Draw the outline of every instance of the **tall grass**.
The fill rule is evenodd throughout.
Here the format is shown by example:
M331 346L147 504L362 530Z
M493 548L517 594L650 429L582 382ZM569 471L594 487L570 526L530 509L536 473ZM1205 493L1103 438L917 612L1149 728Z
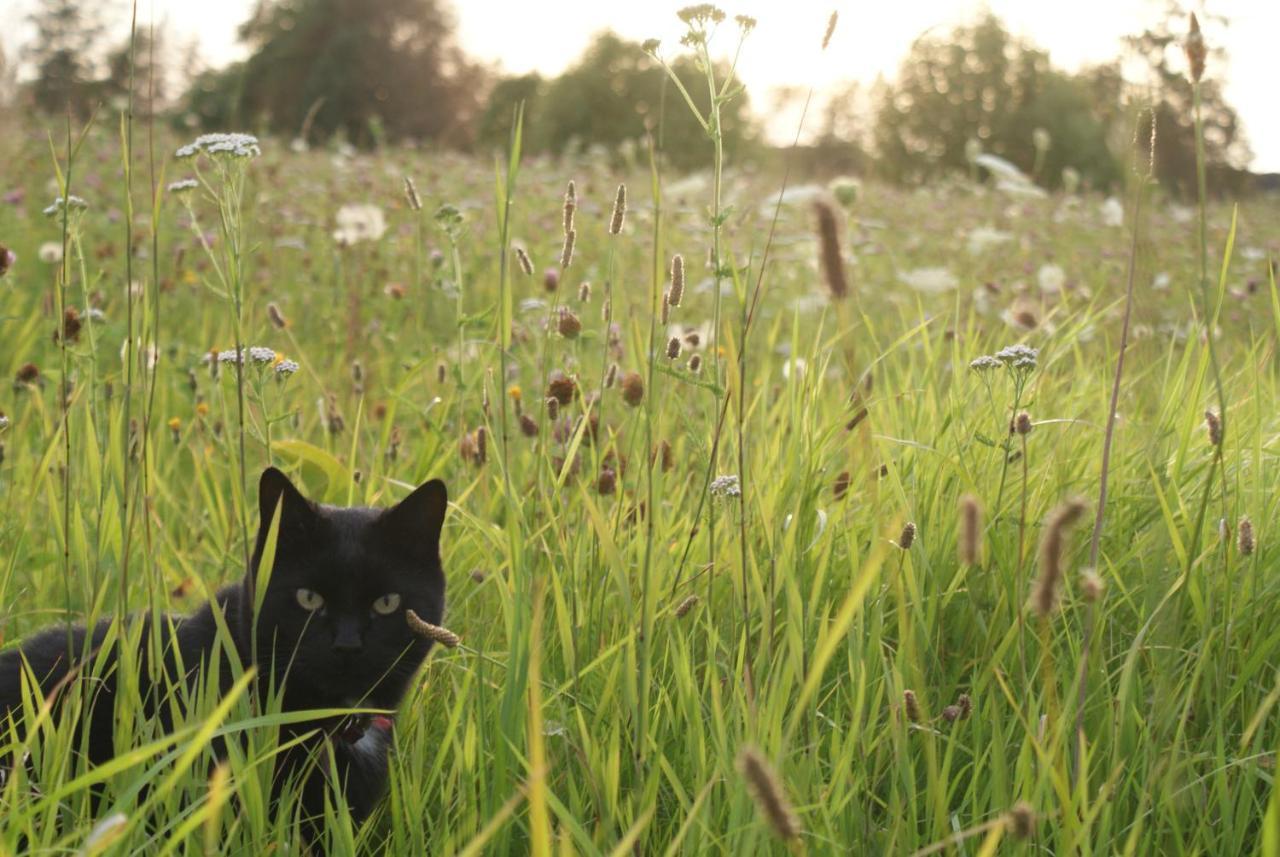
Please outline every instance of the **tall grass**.
M907 191L870 184L847 214L858 303L834 308L820 288L808 186L780 196L779 177L745 171L709 140L709 172L693 179L663 174L657 139L648 172L630 175L596 154L561 163L522 155L519 124L497 165L442 152L292 153L270 139L236 188L177 199L159 190L175 141L156 126L148 225L129 204L132 139L97 124L50 155L46 132L30 125L0 131L0 154L28 199L0 209L0 236L20 257L0 287L0 367L16 378L28 362L45 371L0 392L6 454L0 466L0 631L6 646L43 624L106 616L112 603L157 613L188 611L245 569L242 477L275 459L324 501L385 504L428 475L445 478L454 501L444 536L450 625L466 645L434 653L398 718L389 797L362 828L337 801L325 820L331 853L1092 853L1235 854L1276 848L1271 833L1280 643L1269 627L1280 598L1269 522L1277 519L1275 442L1280 291L1265 263L1232 249L1265 246L1280 222L1267 201L1202 202L1205 251L1221 254L1216 300L1197 308L1200 224L1157 187L1143 190L1142 236L1103 225L1094 194L1016 202L966 182ZM89 769L75 728L87 697L72 691L55 707L28 692L24 726L0 729L0 754L32 754L0 787L0 853L297 853L293 790L271 807L271 773L284 725L312 715L250 704L251 670L234 665L235 691L220 696L215 676L174 692L172 732L148 720L127 659L119 673L117 760ZM598 319L607 280L617 330L585 323L576 342L558 336L536 282L508 272L513 238L541 259L561 248L561 192L569 178L578 186L575 275L598 286L576 311ZM1099 497L1094 536L1059 540L1062 578L1044 619L1026 614L1043 520L1071 495ZM330 246L333 211L349 201L376 201L400 230L339 259ZM282 381L251 366L217 376L203 356L228 343L287 351L304 366ZM958 500L970 494L990 513L974 562L957 563ZM899 267L947 263L965 286L950 295L915 293L895 276ZM63 195L84 187L91 206L74 225L35 219L53 172ZM1034 372L979 374L969 363L1018 342L1039 349ZM704 323L704 374L665 361L666 337ZM659 321L670 247L687 259L687 286L669 332ZM548 364L576 377L578 393L553 426L542 406ZM362 300L359 391L349 383L347 298ZM637 409L600 378L612 362L647 379ZM432 234L401 194L405 174L444 209ZM1070 286L1049 296L1019 285L1050 259L1067 269ZM1204 439L1203 412L1230 402L1230 441L1216 449ZM1001 319L1016 294L1037 299L1042 323L1027 331ZM998 250L969 254L966 234L989 224L1017 235ZM49 336L77 300L93 339ZM630 188L626 230L608 235L609 207L619 182ZM1256 524L1256 546L1246 555L1226 536L1244 514ZM125 341L158 346L158 362L110 359ZM709 492L728 461L741 477L741 497ZM461 434L485 426L490 454L462 456ZM143 646L139 625L118 621L111 632L131 652ZM517 428L511 384L538 425L531 437ZM1034 435L1008 436L1009 422L1023 407L1034 415ZM1088 565L1108 584L1096 601L1077 576ZM1224 533L1207 524L1206 496L1223 503ZM63 239L58 267L39 262L39 245ZM145 382L145 404L106 393ZM215 236L190 228L213 217L233 229ZM440 242L445 263L421 265L431 241ZM1145 272L1167 272L1174 288L1154 289ZM855 319L860 367L845 358ZM354 418L338 427L323 400Z

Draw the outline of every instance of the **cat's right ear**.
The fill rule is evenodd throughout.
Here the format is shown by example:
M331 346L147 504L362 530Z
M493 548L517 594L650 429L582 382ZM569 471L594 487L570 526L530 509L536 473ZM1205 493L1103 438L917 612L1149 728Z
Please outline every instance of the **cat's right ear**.
M260 526L257 546L261 551L278 506L282 508L278 532L278 541L283 543L306 527L306 522L312 518L314 510L311 504L298 490L284 473L274 467L269 467L262 473L259 484L259 500Z

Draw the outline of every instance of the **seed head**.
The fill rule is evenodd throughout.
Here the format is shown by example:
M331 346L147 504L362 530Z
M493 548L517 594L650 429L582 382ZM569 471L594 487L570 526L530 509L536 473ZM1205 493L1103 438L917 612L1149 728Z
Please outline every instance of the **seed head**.
M681 343L679 337L671 337L667 343L666 354L669 360L674 360L679 357L681 350Z
M612 388L616 380L618 371L618 367L616 363L611 363L606 373L604 381L604 388Z
M559 412L559 400L553 396L550 396L545 399L545 403L548 419L554 422L558 418Z
M669 322L671 305L669 292L664 292L663 295L660 310L660 323L665 327Z
M674 611L676 618L682 618L686 615L699 603L700 599L695 593L683 599Z
M558 333L567 339L576 339L580 333L583 325L577 315L563 306L560 311L558 327Z
M283 330L288 326L288 322L277 305L274 303L269 303L267 307L267 314L270 322L275 329Z
M838 16L838 11L833 11L830 16L824 35L821 47L823 51L827 48L832 37L837 24Z
M572 379L559 370L554 370L551 374L547 389L548 395L556 400L562 405L570 405L574 399L576 392L576 384Z
M1248 556L1252 555L1255 549L1255 537L1252 522L1248 516L1242 516L1239 521L1238 528L1238 539L1237 544L1239 552L1242 556Z
M567 238L574 231L574 221L576 209L576 187L574 181L570 180L568 183L564 199L563 212L563 231Z
M1223 439L1223 433L1221 420L1218 414L1212 410L1205 410L1205 423L1209 440L1212 446L1217 447L1221 446Z
M1009 812L1007 816L1007 826L1017 839L1029 839L1034 835L1037 820L1035 811L1027 802L1018 802Z
M1190 75L1193 82L1199 83L1204 75L1207 50L1196 16L1194 12L1190 14L1188 35L1184 47L1185 52L1188 60Z
M440 643L448 648L456 648L461 642L460 636L445 628L429 623L419 617L413 609L409 608L405 612L406 623L413 633L425 639Z
M942 712L942 717L946 722L951 723L955 722L961 715L959 706L953 704L945 707Z
M960 718L964 719L969 717L972 711L972 701L970 695L966 693L962 693L957 697L956 704L960 711Z
M624 225L626 210L626 185L621 183L618 187L609 228L609 234L614 235L620 234Z
M579 287L579 293L578 295L580 303L586 303L590 301L591 297L591 283L583 281Z
M685 282L684 260L679 253L672 256L671 267L671 286L668 292L667 302L673 307L677 307L681 305Z
M793 840L800 835L800 824L793 811L777 774L760 753L753 748L745 747L738 756L738 767L745 780L752 797L771 829L781 840Z
M1070 499L1055 509L1047 519L1040 547L1040 574L1033 593L1033 601L1036 611L1043 617L1048 616L1056 606L1059 585L1063 578L1063 565L1066 540L1069 530L1084 514L1086 506L1082 500Z
M1029 413L1025 411L1021 411L1016 416L1012 427L1015 433L1021 436L1027 436L1033 431L1033 425L1031 417Z
M515 246L514 251L521 269L526 276L531 276L534 271L533 263L526 250L523 247Z
M415 183L411 177L405 175L404 180L404 187L407 201L410 208L416 212L422 210L422 204Z
M918 700L913 690L908 689L903 691L903 710L908 720L913 723L918 723L922 718L921 712Z
M559 272L555 267L550 267L544 270L543 281L544 291L548 293L554 293L558 289L559 283Z
M621 382L621 389L624 402L631 407L638 407L643 401L645 388L643 377L636 371L625 373Z
M561 269L567 269L573 260L573 256L576 240L576 230L570 229L565 234L560 261L560 265Z
M702 365L702 358L700 354L695 353L690 356L688 363L688 368L691 373L696 374L700 372Z
M981 505L975 496L966 494L960 499L960 531L958 543L960 563L967 565L978 565L981 551L982 511Z
M822 276L830 297L834 300L844 299L849 291L840 242L840 228L838 216L835 206L828 200L820 198L814 201L814 208L817 218L817 233L819 248L819 259Z
M611 495L615 493L616 487L616 472L612 469L608 467L602 467L599 474L597 482L597 490L600 495Z
M1101 599L1105 589L1105 583L1094 569L1085 569L1080 576L1079 585L1082 597L1088 603L1095 603Z
M903 528L898 541L898 546L904 551L909 550L913 543L916 535L916 525L912 522L907 522Z
M538 426L535 420L526 413L521 415L519 419L520 428L523 435L530 438L538 436Z

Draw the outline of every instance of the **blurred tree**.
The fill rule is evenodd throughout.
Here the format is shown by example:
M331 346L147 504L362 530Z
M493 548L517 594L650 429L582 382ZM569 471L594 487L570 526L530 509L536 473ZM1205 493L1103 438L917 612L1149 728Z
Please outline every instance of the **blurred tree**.
M190 106L201 125L223 127L263 124L279 132L295 136L315 105L310 128L318 137L340 132L357 144L372 144L381 134L390 139L410 138L465 142L477 113L485 75L453 42L453 22L438 0L262 0L239 33L252 52L248 59L219 72L200 75L192 88Z
M122 109L127 102L132 75L133 107L135 117L145 119L156 114L165 104L167 89L167 73L162 32L153 34L140 25L132 45L128 38L107 57L107 76L100 86L103 94L113 105Z
M898 81L878 86L874 139L883 172L891 179L919 181L943 172L967 170L966 146L976 139L985 151L1002 156L1049 186L1059 181L1064 167L1072 167L1095 185L1108 186L1119 177L1119 168L1107 144L1108 116L1094 99L1110 78L1105 69L1074 77L1053 68L1046 53L1012 37L997 18L989 14L974 24L960 27L947 36L919 38L900 68Z
M626 141L640 140L648 129L658 130L665 75L661 67L646 54L640 45L607 31L597 35L579 60L561 75L546 82L534 75L503 81L494 88L481 124L480 143L502 146L506 141L513 104L522 99L526 104L525 145L532 150L560 152L572 144L599 144L612 148ZM709 164L709 139L673 89L666 91L666 112L661 125L662 146L670 163L680 169ZM755 137L745 95L726 104L723 117L726 156L740 155ZM700 108L705 111L708 105L705 78L689 56L674 61L673 69ZM728 66L717 70L717 76L728 76Z
M1161 22L1139 34L1125 39L1130 55L1145 66L1155 105L1156 123L1156 176L1163 186L1180 195L1194 195L1196 186L1193 96L1183 47L1188 27L1188 15L1178 3L1168 3ZM1239 189L1243 183L1245 167L1251 156L1234 109L1225 100L1216 71L1220 72L1225 61L1225 52L1214 46L1211 32L1205 36L1210 51L1206 74L1200 85L1206 162L1210 188L1218 191ZM1206 28L1225 27L1228 21L1213 15L1201 21Z
M35 37L26 49L26 57L35 69L35 76L29 85L33 103L38 109L52 113L60 113L69 109L78 118L86 118L99 95L92 84L96 64L91 50L103 29L96 15L79 0L43 0L29 18L36 31Z

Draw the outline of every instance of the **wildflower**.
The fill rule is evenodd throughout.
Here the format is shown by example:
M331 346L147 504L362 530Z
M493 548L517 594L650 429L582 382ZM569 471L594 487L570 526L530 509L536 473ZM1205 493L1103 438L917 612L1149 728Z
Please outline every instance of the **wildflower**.
M20 367L15 376L15 381L20 384L31 384L39 380L40 375L40 371L36 364L28 362Z
M55 199L53 203L45 208L42 213L47 217L55 217L65 209L71 214L80 213L88 209L89 206L86 200L76 195L69 195L66 199L60 196Z
M951 723L959 719L961 714L959 706L953 704L945 707L942 712L941 716L946 722Z
M954 274L948 269L943 267L925 267L899 273L899 279L906 285L919 292L935 294L953 290L957 287L958 281Z
M17 256L13 251L4 245L0 245L0 278L4 277L17 261Z
M685 282L684 260L680 254L674 254L671 263L671 286L667 294L667 303L674 308L681 305Z
M582 327L580 319L571 311L566 308L561 308L558 326L558 331L560 335L568 339L573 339L577 337L581 331Z
M1084 515L1086 507L1082 500L1072 499L1062 504L1052 512L1047 520L1040 548L1040 575L1033 594L1033 602L1038 613L1043 617L1052 612L1057 602L1057 591L1063 576L1063 565L1067 531Z
M370 204L347 204L340 207L335 215L336 228L331 235L339 246L347 247L366 241L379 241L388 230L384 214L380 207Z
M299 364L293 360L287 359L282 359L274 364L274 372L277 379L282 380L291 376L297 372L299 368Z
M405 610L406 623L412 632L425 639L440 643L448 648L456 648L461 642L460 636L447 629L427 622L420 617L411 607Z
M793 811L777 774L761 755L755 749L747 747L740 752L737 763L754 801L775 835L784 840L793 840L800 836L800 824Z
M80 315L74 307L67 307L64 312L63 323L60 331L55 331L53 338L56 343L62 340L73 343L78 341L83 325Z
M632 407L638 407L644 399L644 382L642 376L637 372L632 371L625 374L622 379L621 384L622 396L625 403Z
M1043 152L1047 151L1051 145L1051 136L1049 132L1042 127L1036 127L1032 133L1032 139L1034 148L1038 151Z
M657 51L660 45L660 40L652 38L650 38L643 41L641 46L643 51L648 54L656 54Z
M63 248L61 244L57 242L45 242L40 245L37 255L39 259L46 264L55 264L61 262L63 258Z
M835 208L826 199L819 198L814 201L814 209L817 219L817 230L820 267L823 279L831 298L837 300L844 298L849 292L840 243L840 227Z
M175 444L178 440L180 435L181 425L181 419L177 417L174 417L168 420L167 425L173 437Z
M191 143L176 149L175 156L180 159L192 158L202 153L207 156L216 158L224 156L240 159L261 156L261 151L258 139L252 135L241 133L212 133L199 136Z
M608 467L602 467L597 482L597 490L600 495L611 495L615 493L616 487L616 472L612 469Z
M1238 537L1237 544L1239 552L1242 556L1249 556L1253 554L1255 547L1255 537L1252 522L1248 516L1241 516L1238 526Z
M192 178L188 178L172 182L167 185L166 189L169 193L178 194L183 194L196 189L199 185L198 181Z
M406 175L404 178L404 187L407 202L411 210L417 212L422 210L422 203L415 184L412 178Z
M626 209L626 188L625 184L619 184L617 192L612 215L608 230L610 235L617 235L621 233L624 225Z
M736 475L724 475L717 477L711 481L709 488L710 493L714 496L725 497L737 497L741 496L741 491L739 477Z
M1022 436L1029 435L1033 429L1033 425L1031 417L1029 413L1025 411L1021 411L1016 416L1011 427L1012 432Z
M543 281L544 292L553 293L557 291L559 284L559 273L555 267L550 267L544 270ZM517 248L517 253L518 257L523 251ZM523 259L521 265L523 270L524 264ZM524 256L524 260L528 260L528 256ZM532 273L531 269L528 273Z
M1038 355L1038 350L1024 345L1019 344L1005 347L995 354L994 358L1004 365L1016 370L1033 370L1037 367Z
M828 189L836 200L844 209L849 210L853 208L861 193L861 183L855 178L847 176L841 176L832 180L828 185Z
M345 426L345 422L338 409L336 395L329 392L321 401L321 414L322 422L329 433L335 435L341 433Z
M966 693L959 694L955 703L960 712L961 719L965 719L969 717L972 711L972 701L970 695Z
M259 364L270 364L274 362L277 354L270 348L259 346L251 346L248 350L249 359L253 362Z
M916 525L909 521L904 526L901 532L898 542L898 546L901 550L905 551L909 550L914 542L916 534Z
M1100 213L1104 225L1112 227L1118 227L1123 225L1124 219L1124 207L1120 200L1115 197L1110 197L1101 204Z
M548 395L560 404L565 405L571 404L575 397L576 391L576 385L573 379L558 370L551 373L547 389Z
M1054 264L1045 264L1037 271L1037 280L1040 291L1047 295L1056 295L1062 292L1066 282L1066 274L1061 266Z
M739 14L735 16L735 21L739 26L741 30L744 34L749 32L757 26L757 20L753 17Z

